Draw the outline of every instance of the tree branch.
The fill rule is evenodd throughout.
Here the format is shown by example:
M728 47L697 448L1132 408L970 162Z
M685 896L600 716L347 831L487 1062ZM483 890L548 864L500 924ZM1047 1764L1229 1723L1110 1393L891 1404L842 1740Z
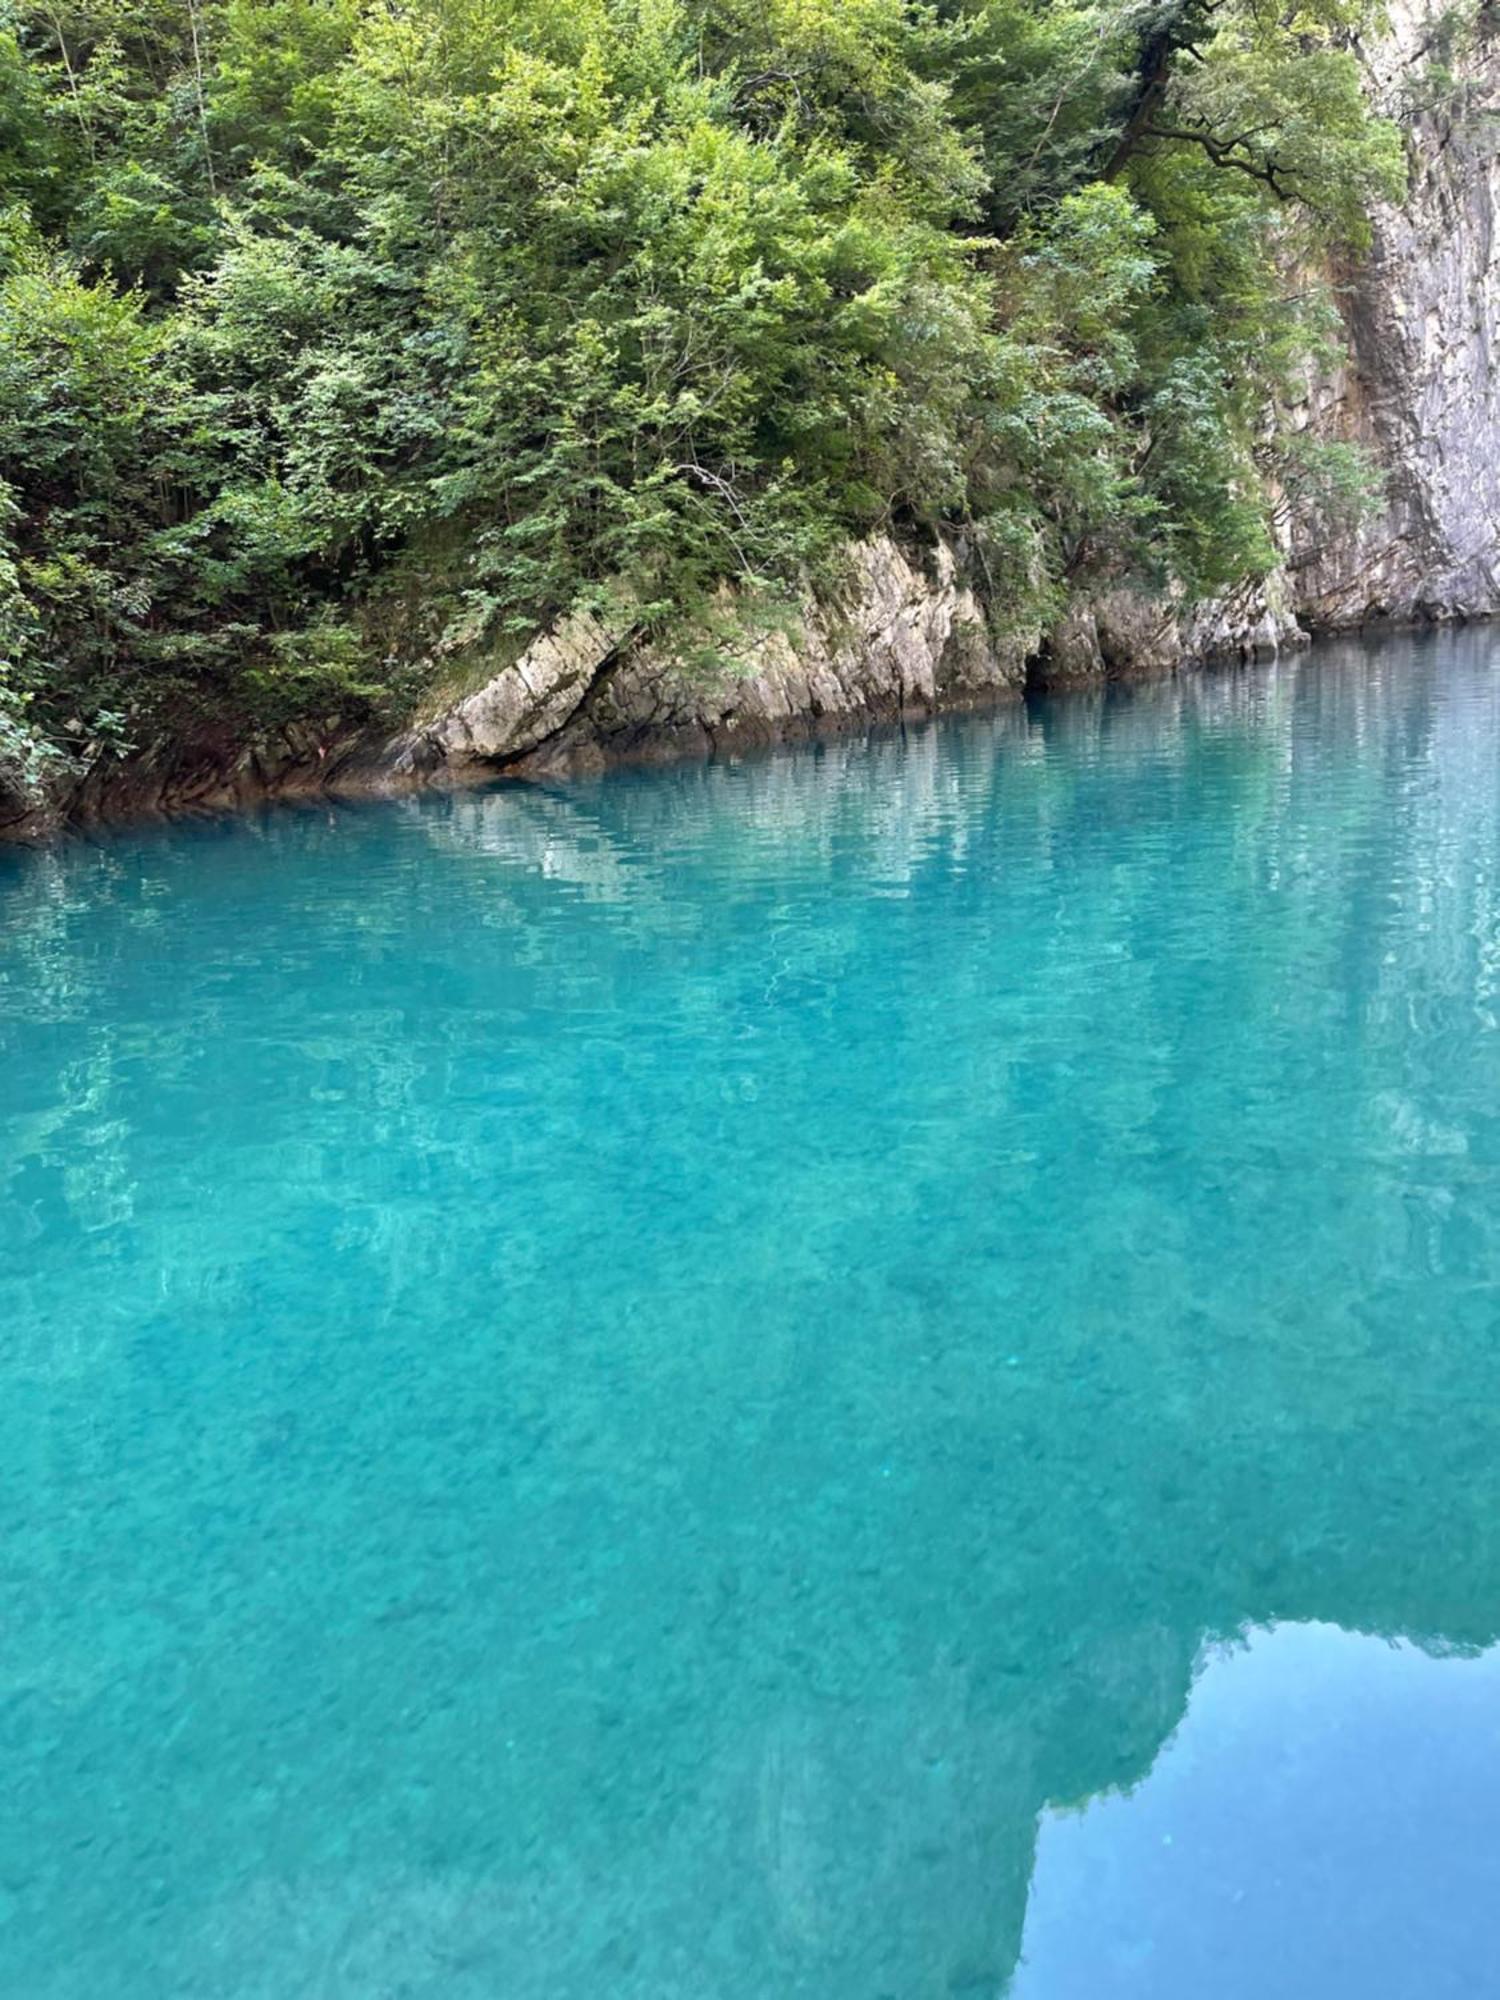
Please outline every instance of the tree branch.
M1229 139L1220 139L1209 129L1166 125L1152 122L1143 127L1141 136L1198 145L1216 165L1233 168L1268 187L1279 201L1288 202L1298 199L1298 193L1273 153L1260 157L1239 150L1250 135L1242 135Z

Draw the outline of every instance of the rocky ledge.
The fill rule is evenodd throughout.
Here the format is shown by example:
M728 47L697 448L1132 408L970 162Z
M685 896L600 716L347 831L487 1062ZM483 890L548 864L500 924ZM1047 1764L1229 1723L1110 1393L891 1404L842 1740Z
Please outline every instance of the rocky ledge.
M755 634L713 668L693 668L586 614L566 620L484 684L391 744L386 759L395 776L461 775L502 769L525 775L594 768L622 758L710 754L727 743L768 743L823 727L892 718L994 699L1023 689L1032 635L997 639L951 548L939 547L922 556L881 537L853 548L847 587L831 602L807 606L793 623Z
M1190 613L1140 591L1117 590L1079 601L1052 631L996 629L956 548L941 544L920 551L877 536L852 548L845 588L783 625L751 634L709 668L688 665L626 628L612 629L592 614L570 616L490 674L470 663L471 688L438 701L401 731L325 734L305 728L249 745L219 736L166 743L120 764L96 766L69 794L0 826L0 835L40 836L60 824L245 805L270 796L383 793L508 775L533 778L595 771L613 762L699 756L1020 698L1023 692L1167 672L1215 658L1267 656L1307 638L1292 616L1258 589Z
M695 670L589 615L572 617L528 646L519 658L388 745L375 760L396 782L467 778L502 771L523 776L585 771L624 759L661 759L786 740L817 731L979 705L1036 688L1069 686L1172 670L1188 662L1271 653L1306 639L1290 612L1273 608L1259 590L1188 615L1141 592L1118 590L1076 604L1054 631L996 632L957 551L946 544L919 552L878 536L852 549L847 586L830 602L806 607L794 626L762 632L712 670Z

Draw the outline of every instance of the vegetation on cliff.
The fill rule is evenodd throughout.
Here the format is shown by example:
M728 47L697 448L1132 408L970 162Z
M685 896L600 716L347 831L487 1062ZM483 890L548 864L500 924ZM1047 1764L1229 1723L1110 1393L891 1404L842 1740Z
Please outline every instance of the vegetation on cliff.
M1264 478L1348 480L1350 468L1274 436L1264 414L1331 322L1305 275L1311 248L1360 245L1369 202L1399 189L1401 148L1361 96L1357 38L1373 26L1367 0L349 0L0 0L0 760L14 788L61 764L177 731L329 728L407 706L436 658L468 642L505 647L568 608L624 593L649 624L690 616L725 578L775 592L830 574L847 539L877 527L964 533L1000 604L1036 614L1080 576L1129 572L1205 592L1269 566Z

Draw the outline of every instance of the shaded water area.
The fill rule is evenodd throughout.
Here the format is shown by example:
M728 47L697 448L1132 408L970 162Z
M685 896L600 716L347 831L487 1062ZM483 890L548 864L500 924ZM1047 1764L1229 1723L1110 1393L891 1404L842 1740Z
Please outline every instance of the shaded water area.
M1500 635L1323 647L1311 659L705 767L167 828L0 859L0 1991L36 2000L1152 2000L1500 1992L1500 1613Z

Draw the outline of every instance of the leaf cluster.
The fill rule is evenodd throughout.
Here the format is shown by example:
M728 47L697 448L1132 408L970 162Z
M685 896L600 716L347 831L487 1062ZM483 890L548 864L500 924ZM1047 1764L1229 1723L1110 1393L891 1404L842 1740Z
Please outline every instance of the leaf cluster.
M571 608L622 597L661 631L701 621L728 581L772 599L833 578L851 536L960 529L984 556L1002 612L1044 617L1080 579L1127 572L1203 592L1267 567L1265 414L1325 323L1299 272L1322 243L1358 243L1370 205L1399 191L1400 147L1361 96L1351 41L1369 22L1351 0L666 0L0 0L0 768L13 774L215 721L247 734L399 713L456 642L511 645Z

